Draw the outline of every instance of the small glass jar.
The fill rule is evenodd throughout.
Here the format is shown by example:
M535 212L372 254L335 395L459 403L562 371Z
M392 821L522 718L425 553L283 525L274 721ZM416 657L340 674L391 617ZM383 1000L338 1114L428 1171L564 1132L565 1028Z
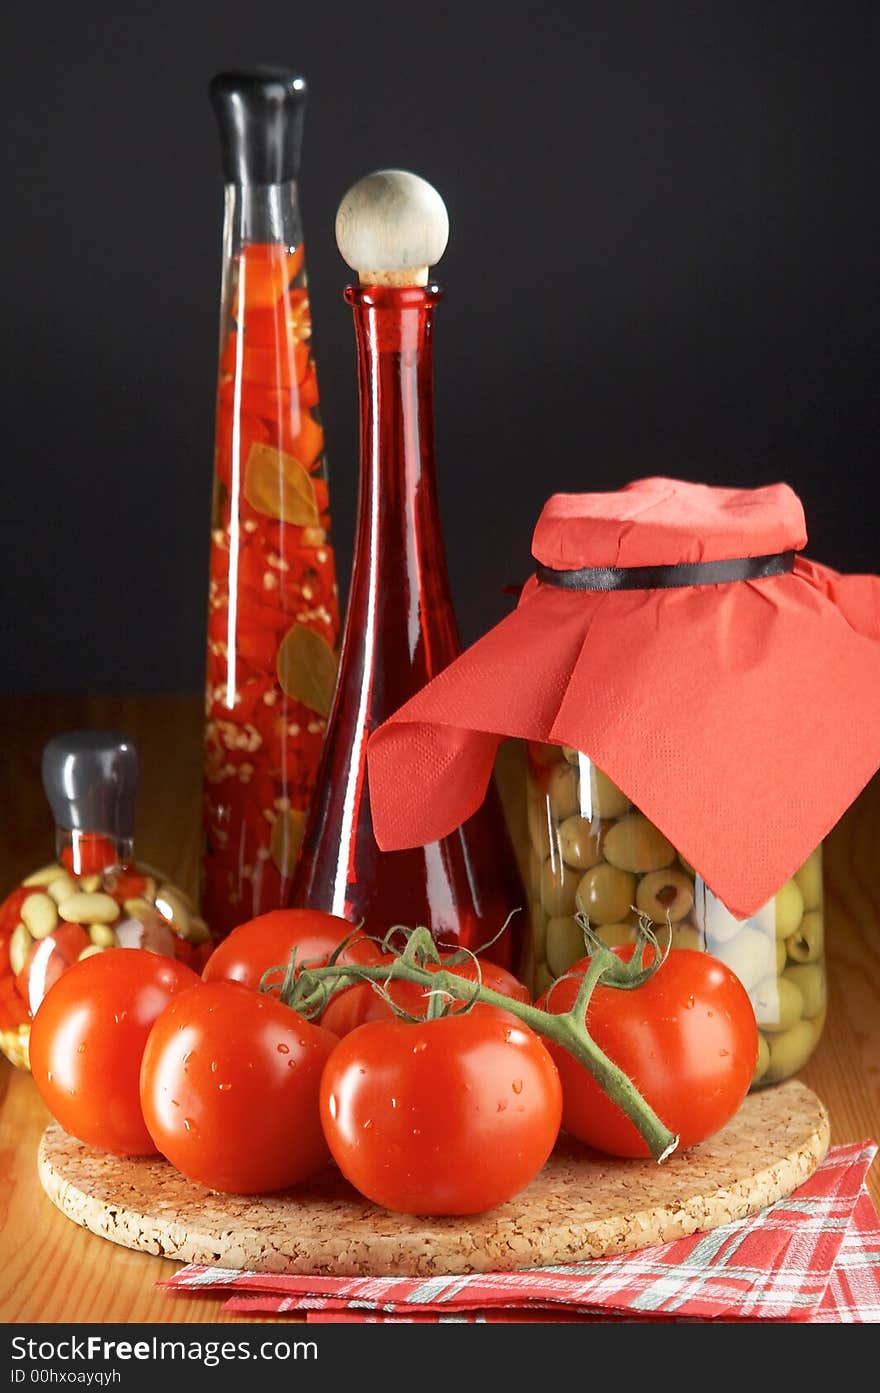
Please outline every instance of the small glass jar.
M43 999L60 975L77 961L115 948L136 948L175 958L200 973L213 947L211 932L188 895L162 872L134 858L134 822L139 763L133 743L115 731L66 732L49 741L42 754L42 781L55 821L55 859L27 876L0 903L0 1051L17 1067L28 1069L30 1025Z
M748 919L736 919L662 833L588 757L579 751L554 745L528 743L527 812L530 847L529 876L532 926L532 977L537 994L585 955L584 934L575 914L582 913L609 947L634 941L640 913L650 917L660 943L712 953L736 973L750 996L759 1028L759 1054L752 1087L776 1082L797 1073L808 1059L821 1034L826 1012L826 982L823 947L822 849L820 845L772 898Z

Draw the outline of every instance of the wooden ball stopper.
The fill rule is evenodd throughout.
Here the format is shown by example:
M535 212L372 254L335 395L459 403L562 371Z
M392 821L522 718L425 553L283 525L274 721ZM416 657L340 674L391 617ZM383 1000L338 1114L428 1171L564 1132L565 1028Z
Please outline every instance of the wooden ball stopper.
M340 202L335 225L338 248L344 260L356 272L362 284L394 286L419 286L427 284L429 268L440 260L447 245L449 230L447 210L440 195L427 181L408 171L391 169L372 172L351 187Z

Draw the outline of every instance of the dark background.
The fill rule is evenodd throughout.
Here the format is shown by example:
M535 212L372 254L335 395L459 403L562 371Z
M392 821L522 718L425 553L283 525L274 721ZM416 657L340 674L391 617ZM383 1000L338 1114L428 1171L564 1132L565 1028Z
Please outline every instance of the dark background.
M3 685L16 690L194 690L201 687L222 205L217 140L205 88L217 68L263 61L298 66L311 86L301 187L339 566L347 585L356 490L355 385L350 315L339 295L348 275L335 250L332 221L340 194L360 175L383 164L414 168L438 185L449 206L453 236L438 275L447 290L437 336L438 466L454 593L467 640L506 610L502 585L525 577L533 519L549 491L611 488L647 472L744 485L788 479L806 504L813 556L846 570L878 567L877 247L878 9L874 3L653 3L363 4L241 0L16 5L4 18L2 284L4 338Z

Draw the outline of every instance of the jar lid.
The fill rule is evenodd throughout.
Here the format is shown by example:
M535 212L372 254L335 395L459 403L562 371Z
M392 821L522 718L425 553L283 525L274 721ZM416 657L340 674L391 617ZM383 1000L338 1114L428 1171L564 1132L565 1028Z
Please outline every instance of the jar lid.
M535 559L546 566L561 570L591 566L635 567L707 562L801 550L808 540L802 502L786 483L752 489L719 488L660 477L638 480L615 492L552 495L544 506L535 530L532 549Z
M880 765L880 578L843 576L795 554L806 541L802 504L785 484L753 490L718 489L666 479L646 479L611 494L555 495L544 508L534 536L538 573L526 584L516 610L474 644L375 732L367 748L374 833L383 850L423 844L445 837L477 809L485 793L501 738L513 737L574 747L586 753L661 830L734 914L744 918L756 912L802 864ZM605 567L617 582L625 568L683 568L684 572L651 584L562 585L541 572ZM711 569L750 557L774 561L784 555L786 565L768 569L739 566L737 579L713 584Z

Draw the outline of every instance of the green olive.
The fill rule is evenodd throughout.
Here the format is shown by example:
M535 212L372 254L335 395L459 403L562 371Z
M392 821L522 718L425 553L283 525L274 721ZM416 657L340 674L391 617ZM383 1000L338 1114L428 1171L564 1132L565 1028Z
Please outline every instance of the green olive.
M579 786L577 773L568 763L560 763L551 769L546 780L546 793L551 813L557 824L579 811Z
M758 1037L758 1051L757 1060L751 1086L754 1087L764 1076L769 1065L770 1059L770 1051L766 1039L759 1032Z
M617 923L625 919L633 902L636 884L634 875L604 862L587 871L577 886L577 905L590 920L600 925L607 923Z
M787 957L798 963L814 963L822 957L824 942L823 912L816 910L805 914L796 933L786 940Z
M776 969L777 975L781 975L787 962L787 951L785 941L776 939L775 941L776 961Z
M814 1020L824 1010L826 1003L826 981L824 969L818 964L793 965L786 969L783 980L788 980L794 983L800 991L803 999L803 1014L805 1019Z
M638 909L649 916L655 923L680 922L692 911L694 901L692 881L680 871L670 868L649 873L640 880L636 894L636 904Z
M532 847L542 862L550 855L551 847L551 822L550 813L546 801L543 797L535 798L529 797L527 804L527 820L530 840Z
M603 772L594 765L589 765L590 805L592 815L604 818L617 818L628 812L631 806L630 800L626 796Z
M817 909L821 906L823 893L822 864L822 848L820 844L799 870L795 874L794 879L802 893L805 911L809 911Z
M677 949L683 948L702 952L706 951L705 938L701 930L690 922L673 923L671 929L671 947ZM655 931L661 947L665 948L669 939L669 930L665 924L658 924Z
M802 993L794 982L784 977L774 975L766 977L751 990L750 996L758 1024L765 1032L775 1033L789 1030L804 1014L804 1003Z
M546 958L549 967L554 976L560 976L587 953L583 929L573 917L551 917L547 924L547 947Z
M775 948L773 939L747 923L742 926L736 937L724 942L711 944L710 951L730 968L739 978L747 990L751 990L764 978L773 974L775 979Z
M609 947L621 946L635 941L637 934L636 925L625 922L596 925L596 931L604 944Z
M621 818L607 833L604 850L606 858L613 866L628 872L645 873L670 866L676 857L675 849L665 836L642 813L631 813Z
M538 997L552 985L554 979L545 963L541 963L536 967L534 983L535 997Z
M804 900L800 888L793 878L783 885L774 898L775 914L775 926L776 938L786 940L797 931L804 914Z
M813 1023L801 1019L789 1029L781 1033L772 1035L768 1040L770 1059L764 1078L764 1082L775 1082L788 1077L800 1070L811 1054L815 1044L816 1036Z
M569 865L578 869L585 870L597 864L602 858L602 844L604 840L605 830L598 820L592 821L576 814L566 818L558 827L558 839L562 858Z
M548 916L565 916L574 914L576 907L576 896L580 879L580 873L557 860L555 864L549 858L543 865L541 879L541 903Z

